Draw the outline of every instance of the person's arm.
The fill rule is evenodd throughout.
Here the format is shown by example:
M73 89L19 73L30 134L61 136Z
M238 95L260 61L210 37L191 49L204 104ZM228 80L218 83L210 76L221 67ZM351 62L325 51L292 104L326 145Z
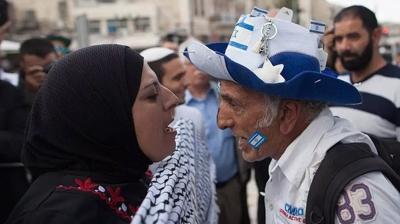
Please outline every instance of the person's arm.
M0 27L0 45L2 41L3 39L4 41L5 36L8 32L8 31L11 26L11 21L9 21L5 23L1 26Z
M400 215L398 211L400 211L400 194L387 178L381 172L372 172L357 178L347 185L339 200L335 219L335 223L339 224L362 223L377 223L394 224L398 223L400 219Z
M332 69L335 69L336 52L335 50L334 43L334 32L333 28L329 29L323 34L322 41L324 45L324 50L328 53L327 66L328 67Z

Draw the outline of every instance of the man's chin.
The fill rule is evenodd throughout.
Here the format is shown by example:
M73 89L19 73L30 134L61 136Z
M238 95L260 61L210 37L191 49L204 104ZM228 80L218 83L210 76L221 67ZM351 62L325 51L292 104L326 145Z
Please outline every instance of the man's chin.
M267 157L262 157L258 152L258 151L248 148L247 150L242 150L242 156L245 161L250 162L255 162L260 161L266 158Z

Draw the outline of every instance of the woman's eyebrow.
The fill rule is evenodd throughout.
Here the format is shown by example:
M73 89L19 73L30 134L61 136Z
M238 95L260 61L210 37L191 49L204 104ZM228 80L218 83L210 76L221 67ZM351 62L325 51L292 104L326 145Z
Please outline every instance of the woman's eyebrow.
M144 89L148 88L152 86L156 88L157 90L159 87L159 83L156 81L154 81L148 84L144 87L142 88Z

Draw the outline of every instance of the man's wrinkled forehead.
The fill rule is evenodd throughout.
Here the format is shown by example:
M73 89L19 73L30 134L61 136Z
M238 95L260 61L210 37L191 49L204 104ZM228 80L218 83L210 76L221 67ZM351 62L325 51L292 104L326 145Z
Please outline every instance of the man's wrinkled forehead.
M222 89L244 89L243 87L236 83L228 80L219 80L218 83L218 87L220 92L221 90Z

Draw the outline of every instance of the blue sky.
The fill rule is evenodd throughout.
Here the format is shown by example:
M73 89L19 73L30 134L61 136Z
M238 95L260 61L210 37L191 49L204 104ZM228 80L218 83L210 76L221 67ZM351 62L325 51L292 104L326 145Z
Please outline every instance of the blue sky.
M380 23L385 22L393 22L400 23L400 0L327 0L328 2L338 4L336 5L348 6L356 4L361 5L363 5L367 7L376 13L376 15Z

